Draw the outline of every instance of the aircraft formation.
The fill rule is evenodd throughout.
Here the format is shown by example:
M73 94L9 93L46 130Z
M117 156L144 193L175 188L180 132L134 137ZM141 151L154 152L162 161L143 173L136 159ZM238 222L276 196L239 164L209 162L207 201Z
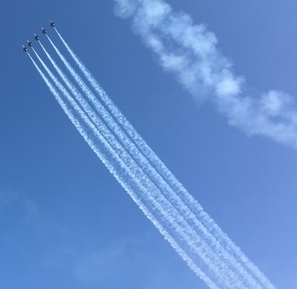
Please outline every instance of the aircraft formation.
M33 43L31 41L27 40L27 46L22 45L23 49L24 52L28 52L28 49L33 46ZM43 34L47 34L47 30L45 28L41 28L42 35ZM36 34L34 34L34 39L37 41L41 40L40 39L38 35ZM54 28L55 26L55 22L51 21L50 22L50 27Z

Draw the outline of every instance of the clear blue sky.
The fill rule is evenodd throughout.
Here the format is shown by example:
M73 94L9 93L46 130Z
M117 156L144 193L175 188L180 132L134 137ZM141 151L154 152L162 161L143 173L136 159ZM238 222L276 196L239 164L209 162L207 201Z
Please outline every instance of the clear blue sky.
M190 192L230 237L278 288L297 289L297 235L296 231L297 211L297 150L260 136L249 136L228 124L227 119L209 102L198 105L170 74L164 73L155 56L130 29L130 20L123 20L114 16L114 2L106 0L64 3L60 1L14 1L2 0L0 6L1 39L0 104L0 289L54 288L58 289L129 288L145 289L173 288L206 288L172 249L145 217L90 149L67 118L35 70L29 59L22 51L21 46L44 26L48 28L50 18L55 21L59 30L113 100L147 142ZM191 14L196 24L203 23L218 37L218 48L234 65L234 73L245 78L250 91L266 92L272 89L281 90L294 97L297 93L295 77L297 68L296 12L297 4L292 1L226 1L210 0L206 1L168 0L173 9Z

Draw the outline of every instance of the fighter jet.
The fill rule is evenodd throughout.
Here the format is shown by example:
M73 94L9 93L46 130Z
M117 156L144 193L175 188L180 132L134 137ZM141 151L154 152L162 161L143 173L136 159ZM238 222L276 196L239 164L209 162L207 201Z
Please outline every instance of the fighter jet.
M55 22L54 22L50 20L50 25L53 29L55 26Z
M45 34L47 33L47 30L46 29L42 28L42 33Z
M35 34L34 35L34 39L37 41L39 41L39 36Z
M32 42L28 40L27 39L28 46L31 47L33 46Z
M28 51L28 48L26 46L22 45L23 47L23 51L26 52Z

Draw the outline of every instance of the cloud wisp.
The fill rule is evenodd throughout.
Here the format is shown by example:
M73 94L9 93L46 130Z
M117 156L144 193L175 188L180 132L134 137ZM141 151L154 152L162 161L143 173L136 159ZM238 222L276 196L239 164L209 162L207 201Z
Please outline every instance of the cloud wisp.
M174 12L171 6L162 0L116 0L115 11L116 15L123 18L132 18L132 30L140 36L145 44L157 57L159 63L165 71L171 73L182 86L189 93L200 103L207 100L211 101L220 112L227 117L229 124L238 128L243 132L249 135L259 135L268 137L278 142L297 149L297 122L296 103L293 97L286 93L272 89L265 93L256 93L252 95L246 90L247 85L244 77L239 77L234 74L231 61L224 57L217 46L218 41L214 33L208 31L204 24L197 25L189 15L181 12Z

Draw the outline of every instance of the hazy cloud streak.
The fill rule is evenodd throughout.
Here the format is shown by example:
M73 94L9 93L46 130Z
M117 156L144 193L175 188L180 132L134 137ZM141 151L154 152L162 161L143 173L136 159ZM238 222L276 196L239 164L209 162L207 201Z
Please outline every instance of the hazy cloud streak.
M244 77L238 77L233 73L232 64L218 49L216 36L203 25L194 24L190 16L181 12L174 12L170 5L161 0L116 0L116 15L123 18L131 17L133 31L141 37L147 47L153 51L164 70L173 74L179 83L200 103L207 99L213 102L216 108L228 118L228 123L238 128L249 135L261 135L297 149L297 122L296 103L293 97L281 91L271 90L266 93L257 93L250 95L247 91Z

